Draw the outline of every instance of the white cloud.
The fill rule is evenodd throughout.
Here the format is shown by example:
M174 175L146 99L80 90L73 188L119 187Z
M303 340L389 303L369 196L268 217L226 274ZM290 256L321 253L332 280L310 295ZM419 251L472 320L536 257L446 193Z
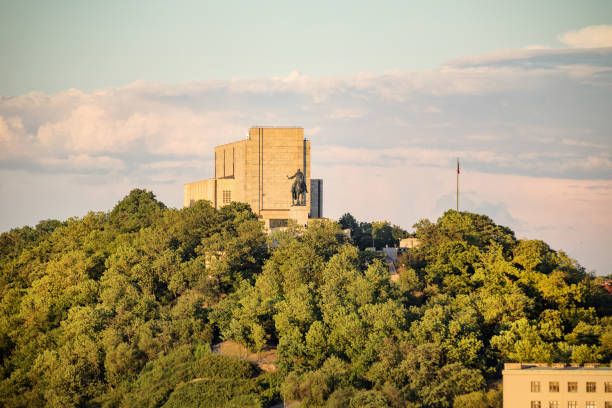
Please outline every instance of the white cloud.
M0 116L0 147L5 151L10 150L13 144L18 139L17 134L23 131L23 125L21 117L13 117L5 118L2 116Z
M558 36L559 41L574 48L595 48L612 47L612 25L596 25L582 28L582 29L569 31Z
M494 134L470 134L464 137L468 140L472 140L476 141L489 142L502 140L508 138L504 135Z
M573 146L591 148L600 149L604 150L610 147L607 145L599 143L594 143L583 140L580 140L564 138L561 142L566 145Z
M527 50L544 50L551 49L552 47L544 45L539 45L536 44L532 45L528 45L523 47L522 49Z
M575 250L576 246L567 232L571 225L580 225L579 238L598 248L612 242L602 231L610 227L609 206L612 171L612 142L610 138L610 60L612 50L598 49L536 50L510 51L456 61L438 69L419 72L392 71L381 75L361 73L347 77L314 78L295 72L286 77L221 81L193 81L172 85L142 81L123 87L84 92L75 89L53 94L34 93L0 100L0 187L2 191L0 226L15 226L52 216L59 218L110 207L134 187L150 188L170 206L181 206L182 183L213 176L213 146L245 138L250 125L301 125L312 142L312 176L325 179L325 214L335 218L347 210L362 219L385 218L407 227L422 217L434 218L440 215L435 209L438 202L445 208L454 206L455 157L462 160L462 180L472 202L469 210L489 212L524 235L551 240L552 246ZM36 212L33 189L43 191L56 213ZM604 250L593 265L612 265ZM596 233L589 239L588 228ZM557 230L547 227L559 223ZM580 259L580 247L574 253Z
M334 110L327 115L328 118L333 119L354 119L361 118L365 113L360 109L340 108Z
M212 160L206 160L203 158L199 160L175 160L157 161L152 163L148 163L141 166L142 169L153 170L183 169L190 168L201 168L204 163L212 165Z
M400 146L393 148L356 148L348 146L328 145L316 146L316 161L322 165L353 164L364 166L391 167L410 163L411 165L437 167L448 167L457 156L465 163L482 165L493 164L499 172L509 174L519 173L523 170L547 172L545 171L573 173L595 169L604 170L612 173L612 161L609 154L604 152L583 156L579 156L571 152L525 151L514 154L489 150L466 150L450 149L442 147L434 148L419 148ZM481 141L490 141L499 139L469 135L466 139Z
M585 176L607 177L610 173L608 154L612 153L607 116L589 108L594 96L605 102L607 97L605 73L612 72L611 65L586 65L581 58L589 51L553 53L549 50L519 50L500 58L477 57L470 63L456 63L433 70L418 72L395 71L380 75L361 73L347 77L314 78L295 72L286 77L265 79L237 79L226 81L194 81L173 85L140 81L121 88L109 88L87 93L74 89L50 95L39 93L0 99L0 165L22 168L39 168L47 163L54 163L54 172L63 161L53 159L83 154L117 159L127 163L123 170L128 173L144 163L172 160L191 160L197 157L210 158L215 145L242 138L250 125L303 125L312 142L329 146L336 154L321 154L321 162L346 161L358 156L360 162L383 166L402 161L432 165L457 154L474 161L480 168L500 172L538 171L540 175L564 176L578 166ZM564 151L579 144L566 141L580 138L586 131L563 120L574 116L590 126L588 138L580 142L581 151ZM563 58L563 64L553 63L538 68L541 58ZM548 142L547 152L540 151L533 141ZM612 53L596 50L593 55L609 58ZM517 67L510 55L521 59L523 65ZM581 95L576 90L598 84ZM67 166L66 171L78 171L78 167ZM553 162L560 158L568 163Z
M36 163L49 171L53 171L57 169L63 171L75 172L80 173L97 172L101 171L105 173L114 172L120 172L126 169L124 162L118 159L106 156L93 156L86 154L78 154L74 155L71 155L65 158L53 157L48 157L42 158Z
M319 134L321 131L321 127L319 126L311 126L313 127L305 128L304 130L306 135L313 136Z
M223 131L234 132L238 129L231 124L239 114L221 111L196 113L190 110L181 110L168 106L162 111L155 112L139 111L132 112L126 119L105 109L104 103L100 105L85 105L76 107L66 118L44 124L38 129L37 138L41 146L58 151L83 152L108 152L119 153L141 149L152 154L162 154L179 155L208 153L211 145L221 140L221 134L217 133Z

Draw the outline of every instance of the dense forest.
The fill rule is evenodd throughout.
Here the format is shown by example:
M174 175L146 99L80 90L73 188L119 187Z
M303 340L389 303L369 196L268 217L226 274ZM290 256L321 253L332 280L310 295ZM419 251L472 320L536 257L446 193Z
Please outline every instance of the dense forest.
M265 407L292 400L305 407L501 407L501 371L504 362L609 362L612 355L612 297L601 285L603 278L587 273L575 260L537 240L518 240L510 229L497 225L485 215L450 210L434 223L421 219L413 228L422 245L400 255L398 282L390 281L387 265L374 252L361 250L373 239L378 247L406 236L406 232L388 223L360 223L347 213L339 222L317 220L306 229L291 225L287 230L265 235L262 224L246 204L234 203L217 210L202 200L182 210L168 208L146 190L134 190L111 210L62 221L49 220L0 234L0 407ZM256 353L274 349L277 354L276 370L267 372L248 361L216 353L212 345L229 339ZM342 233L342 228L351 228L353 239Z

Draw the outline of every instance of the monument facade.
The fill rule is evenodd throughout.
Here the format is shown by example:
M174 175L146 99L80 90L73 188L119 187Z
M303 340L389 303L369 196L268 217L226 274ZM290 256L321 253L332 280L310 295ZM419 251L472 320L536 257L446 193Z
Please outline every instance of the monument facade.
M254 127L249 130L248 139L215 147L214 151L215 157L214 178L190 183L184 185L184 205L189 206L194 202L201 199L210 201L215 208L219 208L234 201L248 203L253 211L264 221L268 230L286 226L289 219L295 220L298 224L307 225L309 219L322 217L322 179L311 179L310 156L310 141L304 138L303 128L295 127Z

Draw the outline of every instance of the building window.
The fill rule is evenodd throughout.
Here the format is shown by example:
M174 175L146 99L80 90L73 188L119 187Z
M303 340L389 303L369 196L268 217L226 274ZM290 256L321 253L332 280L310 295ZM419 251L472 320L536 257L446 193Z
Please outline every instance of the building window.
M568 382L568 392L577 392L578 386L577 387L577 382Z
M591 392L596 392L596 383L594 382L587 382L586 385L586 392L593 393Z
M559 392L559 382L549 382L549 392Z
M597 408L596 406L596 402L594 401L587 401L585 407L588 408Z
M604 384L605 392L608 393L612 392L612 382L605 382Z
M538 381L531 381L531 392L540 392L540 382Z
M612 401L606 401L605 404L605 408L612 408Z
M531 401L531 408L541 408L541 402L539 401Z
M559 401L550 401L549 404L549 408L559 408Z
M578 408L578 404L577 401L568 401L567 408Z
M223 204L227 204L231 203L231 191L229 190L223 190L222 195L223 200Z

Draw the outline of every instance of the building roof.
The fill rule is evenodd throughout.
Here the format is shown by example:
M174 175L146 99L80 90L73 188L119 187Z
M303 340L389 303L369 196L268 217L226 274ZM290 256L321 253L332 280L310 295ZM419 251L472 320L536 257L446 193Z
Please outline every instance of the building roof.
M612 371L612 367L606 366L600 366L596 363L588 363L581 366L579 365L569 365L562 363L556 363L549 365L546 363L504 363L504 371L509 370L516 371L520 370L539 371L548 371L552 370L559 371L583 371L587 370L606 371Z

